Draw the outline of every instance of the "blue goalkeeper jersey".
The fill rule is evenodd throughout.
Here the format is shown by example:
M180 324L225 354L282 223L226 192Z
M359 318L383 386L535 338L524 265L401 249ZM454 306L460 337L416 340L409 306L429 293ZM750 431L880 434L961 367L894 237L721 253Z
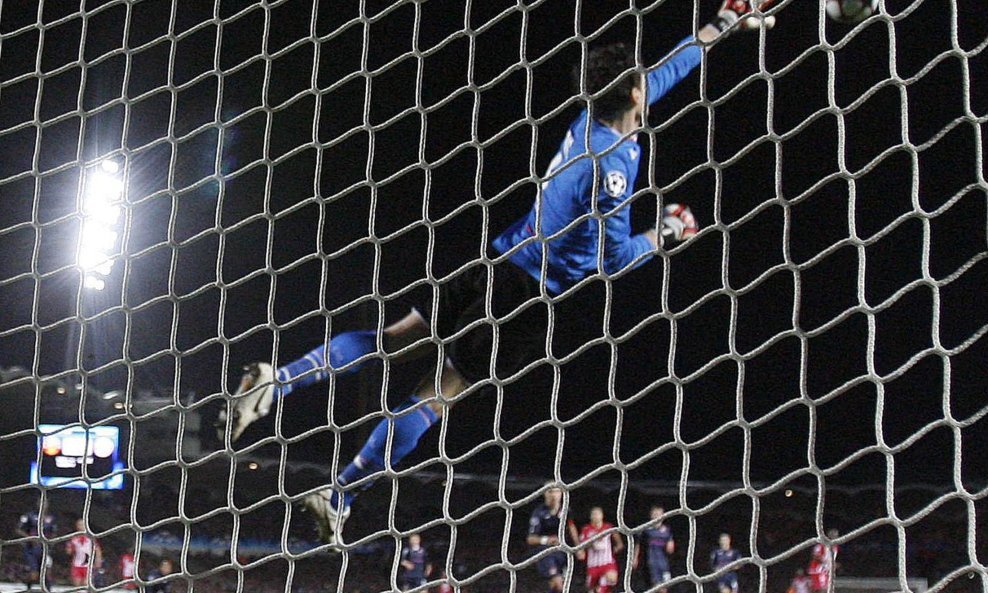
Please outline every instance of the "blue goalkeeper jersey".
M570 127L559 150L551 162L547 175L554 174L543 186L541 197L527 214L513 224L491 243L500 254L511 252L510 260L538 280L541 276L544 245L546 249L546 290L553 294L559 294L588 276L601 272L612 274L634 263L639 265L651 257L653 249L646 235L631 233L629 196L633 193L639 167L640 147L635 138L622 138L617 131L598 121L589 121L587 110L583 110ZM647 73L647 104L654 103L691 72L700 63L702 51L690 35L682 41L663 65ZM599 163L596 196L594 190L594 157ZM591 217L595 213L603 217L603 237L600 232L600 220ZM598 269L598 249L603 250L602 269ZM541 221L541 236L536 234L537 220ZM586 145L588 124L590 147Z

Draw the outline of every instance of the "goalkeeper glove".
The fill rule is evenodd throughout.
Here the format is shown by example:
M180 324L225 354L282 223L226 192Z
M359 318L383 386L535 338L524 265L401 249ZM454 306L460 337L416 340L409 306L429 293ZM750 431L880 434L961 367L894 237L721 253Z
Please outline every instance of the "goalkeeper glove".
M698 231L698 225L694 216L689 207L678 204L669 204L663 208L663 217L661 222L660 235L664 240L684 241L694 236Z
M756 11L763 11L773 4L775 0L725 0L717 14L717 16L711 24L722 33L747 15ZM753 18L745 18L741 24L742 29L751 30L758 28L758 20ZM766 28L772 28L775 23L775 16L765 16L764 21Z

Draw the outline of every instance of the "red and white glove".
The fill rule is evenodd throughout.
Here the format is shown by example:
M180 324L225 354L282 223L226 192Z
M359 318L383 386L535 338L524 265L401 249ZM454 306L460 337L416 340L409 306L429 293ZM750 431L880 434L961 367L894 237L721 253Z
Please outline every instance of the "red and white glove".
M776 0L725 0L718 12L717 17L712 24L722 32L734 25L739 19L743 19L740 28L747 30L753 30L758 28L760 21L756 18L743 18L747 15L757 11L763 12L773 4ZM775 16L765 16L764 21L766 28L772 28L775 23Z
M668 204L663 209L663 217L661 222L660 235L665 239L677 241L685 241L694 236L698 232L699 228L695 218L689 207L678 204Z

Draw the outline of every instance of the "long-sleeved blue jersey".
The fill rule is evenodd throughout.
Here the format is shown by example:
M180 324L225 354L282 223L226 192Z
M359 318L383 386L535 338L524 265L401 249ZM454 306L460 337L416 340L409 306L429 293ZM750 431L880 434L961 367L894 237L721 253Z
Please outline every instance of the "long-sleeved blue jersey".
M503 254L526 242L510 255L510 260L538 280L541 276L544 244L547 252L545 286L550 293L559 294L584 278L598 272L598 247L603 240L603 272L610 274L623 269L640 257L639 264L649 259L652 246L646 235L631 235L629 196L633 193L639 165L640 147L634 138L624 139L613 129L598 121L589 121L587 110L583 110L570 127L559 150L550 164L548 174L555 174L543 185L541 198L526 215L518 220L492 242L494 249ZM702 50L691 35L684 39L664 64L647 74L647 104L653 104L685 77L700 63ZM604 237L600 236L599 221L591 216L573 225L578 218L596 212L604 216ZM594 194L594 158L599 160L599 177L596 200ZM586 147L587 125L590 125L590 148ZM536 237L537 219L540 223L542 241Z

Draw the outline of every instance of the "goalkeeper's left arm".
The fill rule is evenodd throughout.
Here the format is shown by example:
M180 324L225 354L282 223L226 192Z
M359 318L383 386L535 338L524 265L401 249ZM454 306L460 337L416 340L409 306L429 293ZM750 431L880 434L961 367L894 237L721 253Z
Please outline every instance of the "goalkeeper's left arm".
M656 102L687 76L700 64L702 57L701 44L695 43L697 39L705 45L734 30L734 25L741 21L739 27L748 30L757 29L759 20L750 15L755 11L764 11L776 0L725 0L713 21L700 29L695 37L689 36L680 41L677 45L663 60L662 65L649 71L647 75L647 103L650 105ZM771 28L775 22L775 16L763 16L766 27Z

